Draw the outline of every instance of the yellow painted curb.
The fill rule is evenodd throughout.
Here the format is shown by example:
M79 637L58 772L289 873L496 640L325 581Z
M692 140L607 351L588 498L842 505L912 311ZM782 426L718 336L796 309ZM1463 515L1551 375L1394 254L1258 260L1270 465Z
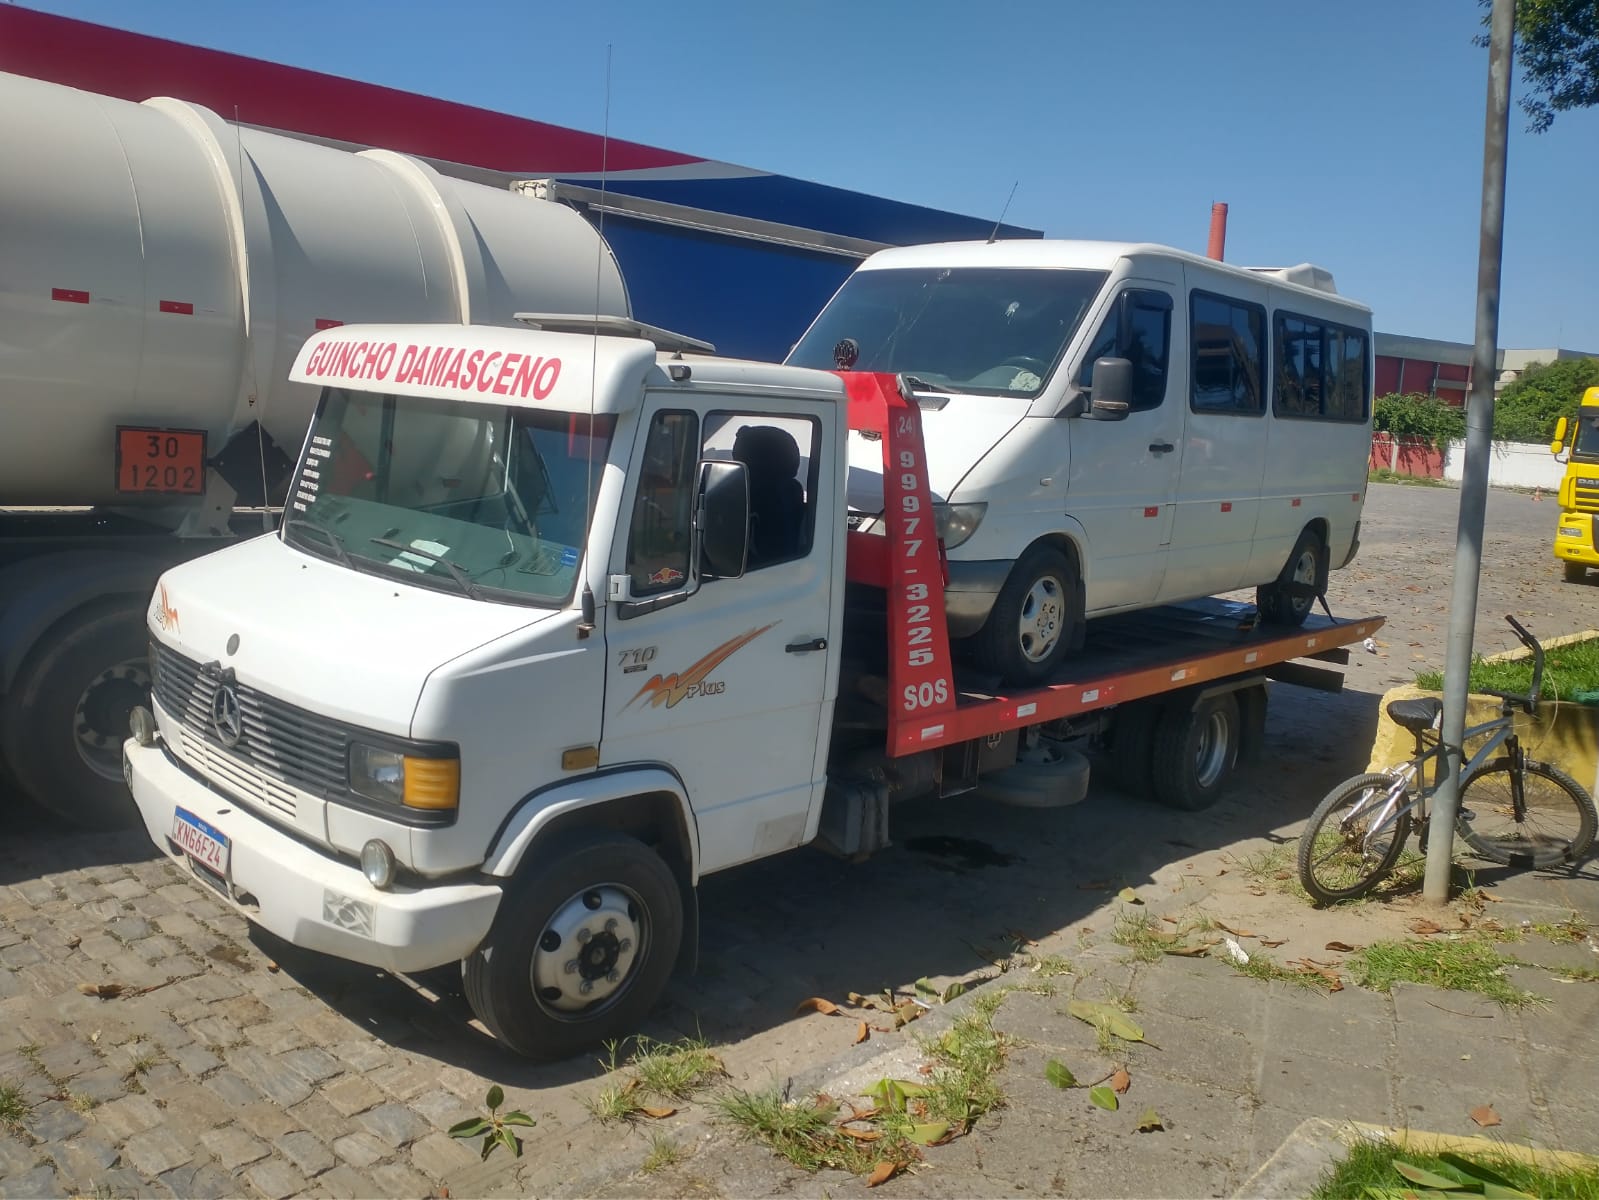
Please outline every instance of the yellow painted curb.
M1481 1136L1453 1135L1348 1122L1361 1138L1374 1141L1386 1141L1415 1153L1436 1155L1445 1152L1471 1157L1507 1159L1545 1170L1588 1171L1599 1170L1599 1158L1573 1151L1548 1150Z

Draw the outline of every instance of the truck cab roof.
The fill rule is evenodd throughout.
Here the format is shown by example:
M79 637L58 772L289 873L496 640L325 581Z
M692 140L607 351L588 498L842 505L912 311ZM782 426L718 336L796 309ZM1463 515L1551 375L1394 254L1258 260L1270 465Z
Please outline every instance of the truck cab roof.
M598 334L486 326L425 324L421 325L348 325L324 330L307 339L289 375L294 382L380 393L456 399L469 402L570 412L619 413L638 407L645 386L704 385L802 392L843 401L843 382L826 372L742 360L662 351L648 338L602 331Z

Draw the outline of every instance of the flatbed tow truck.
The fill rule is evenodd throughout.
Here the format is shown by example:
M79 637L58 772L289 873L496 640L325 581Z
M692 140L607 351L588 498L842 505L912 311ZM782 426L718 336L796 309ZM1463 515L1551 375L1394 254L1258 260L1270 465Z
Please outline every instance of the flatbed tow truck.
M1371 636L1383 618L1312 619L1292 631L1258 625L1253 608L1216 600L1093 621L1084 648L1047 687L1004 692L954 655L944 618L945 560L934 529L918 401L904 377L811 371L718 359L648 326L528 316L532 331L455 327L347 327L308 340L291 377L325 385L281 531L169 570L151 602L153 711L136 710L124 768L151 838L252 921L299 945L405 973L461 960L467 998L487 1028L520 1054L557 1059L634 1030L677 967L693 964L700 876L813 842L855 858L888 846L894 801L997 790L1027 804L1073 803L1087 791L1087 761L1073 745L1106 745L1124 788L1182 808L1205 808L1263 734L1267 679L1334 690L1349 644ZM846 529L844 444L850 427L882 437L886 518L873 533ZM417 376L423 352L476 357L475 379Z

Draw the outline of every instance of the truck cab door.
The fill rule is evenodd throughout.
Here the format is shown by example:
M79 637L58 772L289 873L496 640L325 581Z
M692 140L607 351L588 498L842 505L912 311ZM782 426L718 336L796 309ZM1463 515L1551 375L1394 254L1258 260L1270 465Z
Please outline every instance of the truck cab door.
M826 739L837 682L836 646L841 618L833 599L841 563L838 456L826 451L836 440L837 411L825 402L679 393L647 397L609 573L626 578L631 599L611 602L606 624L608 654L600 768L643 762L664 764L681 778L695 813L702 874L800 845L812 831L825 783ZM690 557L700 463L705 460L743 461L749 479L751 548L740 577L705 578Z

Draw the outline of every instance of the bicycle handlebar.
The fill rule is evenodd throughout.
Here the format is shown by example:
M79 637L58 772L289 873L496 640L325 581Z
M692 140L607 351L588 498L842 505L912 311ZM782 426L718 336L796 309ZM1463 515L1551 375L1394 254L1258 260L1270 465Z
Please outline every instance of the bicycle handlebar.
M1529 693L1525 696L1502 693L1493 693L1505 699L1519 703L1531 714L1541 694L1541 683L1544 665L1544 652L1539 642L1514 616L1506 614L1505 619L1512 628L1521 642L1529 649L1533 656L1533 672Z

